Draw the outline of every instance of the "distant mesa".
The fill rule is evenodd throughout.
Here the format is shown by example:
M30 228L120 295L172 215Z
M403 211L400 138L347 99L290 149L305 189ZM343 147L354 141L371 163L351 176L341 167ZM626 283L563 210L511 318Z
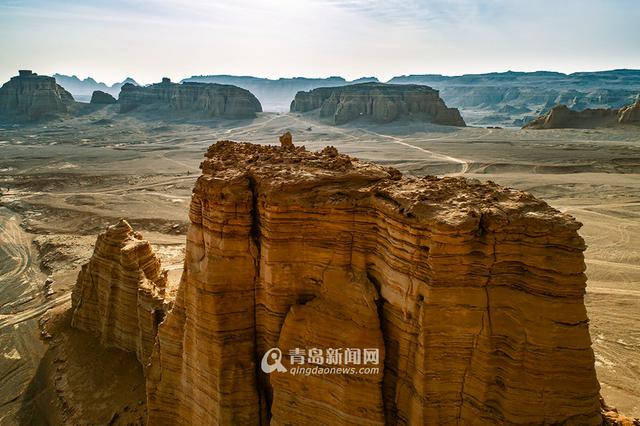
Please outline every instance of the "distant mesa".
M320 118L329 120L334 125L344 124L362 117L370 117L375 123L389 123L403 118L445 125L458 126L466 126L457 108L448 108L440 97L438 91L427 86L417 85L407 85L376 83L362 83L348 86L318 88L307 92L298 92L290 107L291 112L307 112L319 109Z
M198 83L172 83L169 78L164 77L161 82L148 86L142 87L127 83L122 88L119 96L120 112L128 112L143 107L148 110L153 110L171 112L178 112L201 113L210 117L235 118L254 118L258 112L262 112L262 106L256 97L249 91L235 86L229 85Z
M350 81L338 76L333 76L326 78L315 78L299 77L271 79L249 76L217 75L200 75L187 78L181 82L193 82L227 84L234 85L248 90L258 98L265 111L280 112L285 112L289 110L290 104L297 92L302 91L307 91L321 87L333 87L366 82L378 82L377 77L363 77Z
M627 124L640 124L640 94L634 104L618 109L586 109L579 111L571 109L565 105L558 105L554 107L547 113L542 115L523 126L523 128L536 129L584 128L606 127L611 126Z
M6 116L19 121L24 120L32 120L48 118L69 112L76 103L72 95L59 85L53 77L35 74L30 70L19 70L19 75L12 78L0 88L0 115Z
M116 103L118 101L110 94L99 90L95 90L97 91L94 91L91 97L90 103L93 104L101 105L112 104Z

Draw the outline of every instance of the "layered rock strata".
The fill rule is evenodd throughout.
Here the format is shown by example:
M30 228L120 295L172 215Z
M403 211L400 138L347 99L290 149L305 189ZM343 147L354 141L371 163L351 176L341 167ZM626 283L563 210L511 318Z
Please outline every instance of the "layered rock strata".
M120 112L127 112L143 106L154 106L158 108L176 112L200 113L210 117L237 118L253 118L257 113L263 111L260 103L252 93L239 87L228 85L200 83L189 83L175 84L166 78L160 83L144 87L128 84L123 85L119 96Z
M458 110L454 108L448 108L440 97L438 91L427 86L415 85L403 85L376 83L364 83L337 87L327 87L315 89L308 92L298 92L291 104L290 112L306 112L318 109L321 118L327 119L334 124L343 124L362 117L369 117L374 121L380 123L388 123L399 119L406 118L446 125L459 126L466 126Z
M92 93L90 103L93 104L103 105L108 104L112 104L117 102L115 98L110 94L99 90L97 90Z
M20 70L18 76L13 77L0 88L0 115L18 119L25 119L30 120L42 118L68 112L75 102L71 94L58 85L53 77L38 75L29 70Z
M621 124L640 124L640 95L634 104L618 109L587 109L580 111L573 110L564 105L559 105L553 108L546 114L542 115L524 126L523 128L540 129L569 128L588 128L609 126Z
M584 242L577 232L581 224L524 192L462 178L406 178L396 170L362 162L339 153L332 147L315 154L299 147L274 147L222 141L209 148L192 196L184 271L173 308L160 326L147 377L149 424L391 424L600 424L599 391L583 298L585 290ZM341 373L318 376L290 374L295 362L287 354L299 349L364 348L377 349L381 369L378 374ZM272 356L273 347L282 350L284 371L265 372L263 362Z
M111 226L102 234L98 236L93 254L89 262L83 265L72 294L72 326L98 335L103 345L136 353L138 360L146 367L154 344L158 326L163 319L170 306L170 302L165 300L165 292L167 281L166 271L162 270L160 261L150 244L125 221L121 220L118 224Z

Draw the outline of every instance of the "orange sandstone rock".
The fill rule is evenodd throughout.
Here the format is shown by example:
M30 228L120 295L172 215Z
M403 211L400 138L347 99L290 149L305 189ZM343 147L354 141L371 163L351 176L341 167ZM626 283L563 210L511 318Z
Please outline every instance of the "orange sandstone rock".
M173 308L160 326L147 377L149 424L381 424L515 424L598 424L602 421L584 298L585 286L584 242L577 232L581 223L523 192L465 178L406 178L393 169L362 162L328 149L313 154L301 147L283 148L222 141L209 148L193 193L184 272ZM379 345L383 368L381 375L288 376L284 373L265 373L259 368L262 357L272 348L308 345L317 347Z
M154 344L158 326L164 317L170 303L163 300L167 281L166 271L162 270L159 258L155 254L149 242L142 239L141 235L135 232L124 219L117 224L109 227L104 233L99 235L90 261L82 267L72 294L72 326L99 335L102 344L136 353L141 364L146 367Z

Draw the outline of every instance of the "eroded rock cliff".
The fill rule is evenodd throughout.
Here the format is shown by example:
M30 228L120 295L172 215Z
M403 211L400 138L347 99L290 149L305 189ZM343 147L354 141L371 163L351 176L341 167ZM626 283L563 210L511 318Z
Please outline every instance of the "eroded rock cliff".
M33 120L68 112L75 102L71 94L58 85L53 77L38 75L28 70L20 70L18 76L13 77L0 88L0 115L15 119Z
M403 118L407 118L447 125L466 126L458 110L454 108L448 108L440 97L438 91L427 86L415 85L403 85L376 83L364 83L337 87L325 87L312 90L308 92L298 92L291 104L290 112L305 112L320 109L320 117L330 120L334 124L343 124L362 117L371 117L375 122L386 123Z
M147 377L149 424L400 424L556 424L600 424L599 391L583 298L585 289L584 242L577 232L581 224L524 192L462 178L406 178L393 169L366 163L338 153L334 147L315 154L300 147L276 147L221 141L209 148L193 193L184 270L173 308L160 326ZM291 373L295 362L286 355L299 349L321 349L326 356L332 348L376 348L380 370L369 374L347 372L319 376ZM263 372L262 362L274 347L282 350L286 371ZM307 368L320 363L307 358Z
M143 106L154 107L161 110L166 109L170 111L200 113L211 117L236 118L254 118L257 112L262 112L262 107L256 97L250 92L235 86L228 85L200 83L189 83L175 84L165 78L161 83L143 87L127 83L122 87L119 97L120 108L121 112L127 112Z
M558 105L553 108L546 114L542 115L524 126L523 128L540 129L569 128L587 128L602 127L623 124L640 124L640 96L634 104L618 109L586 109L581 111L573 110L564 105Z
M117 224L109 227L104 233L99 235L90 261L82 267L72 294L72 326L98 335L102 344L136 353L138 359L145 368L154 344L158 326L163 319L170 306L170 301L165 301L165 291L167 282L166 271L162 270L159 258L155 254L149 242L143 239L141 235L135 232L124 219Z

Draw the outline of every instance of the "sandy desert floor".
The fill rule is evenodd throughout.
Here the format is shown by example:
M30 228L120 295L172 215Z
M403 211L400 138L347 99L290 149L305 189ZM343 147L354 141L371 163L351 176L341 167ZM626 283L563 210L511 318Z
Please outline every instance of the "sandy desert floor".
M141 399L141 372L133 358L112 352L102 375L129 371L130 381L113 386L102 386L101 401L113 398L114 404L102 406L78 393L72 382L107 361L91 349L98 344L63 327L72 287L80 265L90 257L95 235L122 216L156 246L174 284L179 280L190 193L205 149L220 139L276 144L278 136L288 129L294 134L294 142L314 151L330 144L347 154L392 166L412 175L455 174L495 182L531 192L558 209L570 213L584 224L581 233L589 247L586 253L588 284L586 300L598 374L606 401L627 415L640 416L640 163L640 132L638 128L585 130L533 130L453 128L413 123L382 125L359 123L338 127L323 124L312 115L264 113L252 121L160 121L144 115L119 115L111 105L72 119L42 125L0 128L0 361L0 424L14 424L19 418L55 408L68 421L91 413L106 422L139 420L144 408ZM77 353L73 339L84 342L88 353ZM79 368L72 359L88 360Z

